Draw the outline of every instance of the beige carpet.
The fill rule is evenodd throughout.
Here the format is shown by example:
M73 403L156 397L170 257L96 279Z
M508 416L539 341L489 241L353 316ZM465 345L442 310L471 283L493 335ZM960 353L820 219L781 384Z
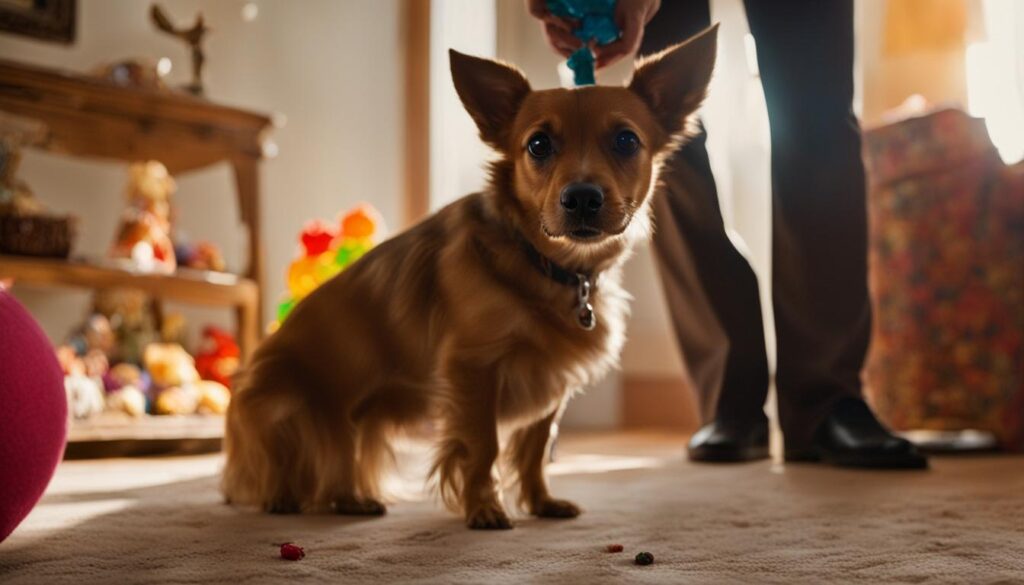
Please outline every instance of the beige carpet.
M356 521L332 516L268 516L222 506L215 487L219 456L64 463L40 506L0 549L0 582L7 584L234 583L334 582L511 583L797 582L1024 583L1024 457L936 458L931 473L855 472L812 466L776 466L767 462L737 466L697 466L682 461L682 438L648 435L566 437L552 471L555 493L581 503L588 512L574 521L521 520L515 531L475 533L423 495L411 492L382 519ZM279 560L276 544L287 541L303 544L308 556L298 563ZM655 554L654 566L633 566L632 557L643 549ZM601 549L608 543L625 544L626 553L608 554ZM404 458L419 459L420 451L413 451Z

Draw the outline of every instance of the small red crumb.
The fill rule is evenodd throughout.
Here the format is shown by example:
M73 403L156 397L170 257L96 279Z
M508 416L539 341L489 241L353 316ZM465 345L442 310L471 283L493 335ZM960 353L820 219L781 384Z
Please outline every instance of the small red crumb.
M616 553L623 552L624 548L622 544L610 544L606 546L606 552L612 553Z
M304 549L301 547L292 543L283 543L280 548L280 554L283 559L294 561L304 558L305 554Z

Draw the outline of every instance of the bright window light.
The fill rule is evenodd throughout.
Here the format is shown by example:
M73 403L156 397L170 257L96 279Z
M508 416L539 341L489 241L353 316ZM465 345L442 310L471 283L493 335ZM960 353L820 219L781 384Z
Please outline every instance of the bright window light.
M971 115L985 119L989 134L1004 161L1009 165L1024 158L1024 30L1024 4L1013 0L984 0L985 27L988 32L986 41L969 44L966 55L968 110Z

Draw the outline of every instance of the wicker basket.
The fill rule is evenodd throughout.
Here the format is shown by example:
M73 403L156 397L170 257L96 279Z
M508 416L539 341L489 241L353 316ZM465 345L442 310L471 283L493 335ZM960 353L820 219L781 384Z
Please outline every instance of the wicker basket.
M0 213L0 254L11 254L41 257L64 258L69 257L74 231L73 220L69 217L36 215L32 216L23 216Z

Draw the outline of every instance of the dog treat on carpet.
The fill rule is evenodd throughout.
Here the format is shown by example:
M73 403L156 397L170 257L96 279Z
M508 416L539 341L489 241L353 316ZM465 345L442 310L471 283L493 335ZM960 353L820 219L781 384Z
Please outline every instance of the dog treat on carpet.
M610 544L606 546L606 552L612 553L616 553L623 552L624 548L622 544Z
M303 548L292 543L283 543L280 548L280 552L281 558L292 561L296 561L305 557L305 553Z
M654 560L653 555L649 552L641 552L636 555L634 560L635 564L643 566L649 565L653 564Z

